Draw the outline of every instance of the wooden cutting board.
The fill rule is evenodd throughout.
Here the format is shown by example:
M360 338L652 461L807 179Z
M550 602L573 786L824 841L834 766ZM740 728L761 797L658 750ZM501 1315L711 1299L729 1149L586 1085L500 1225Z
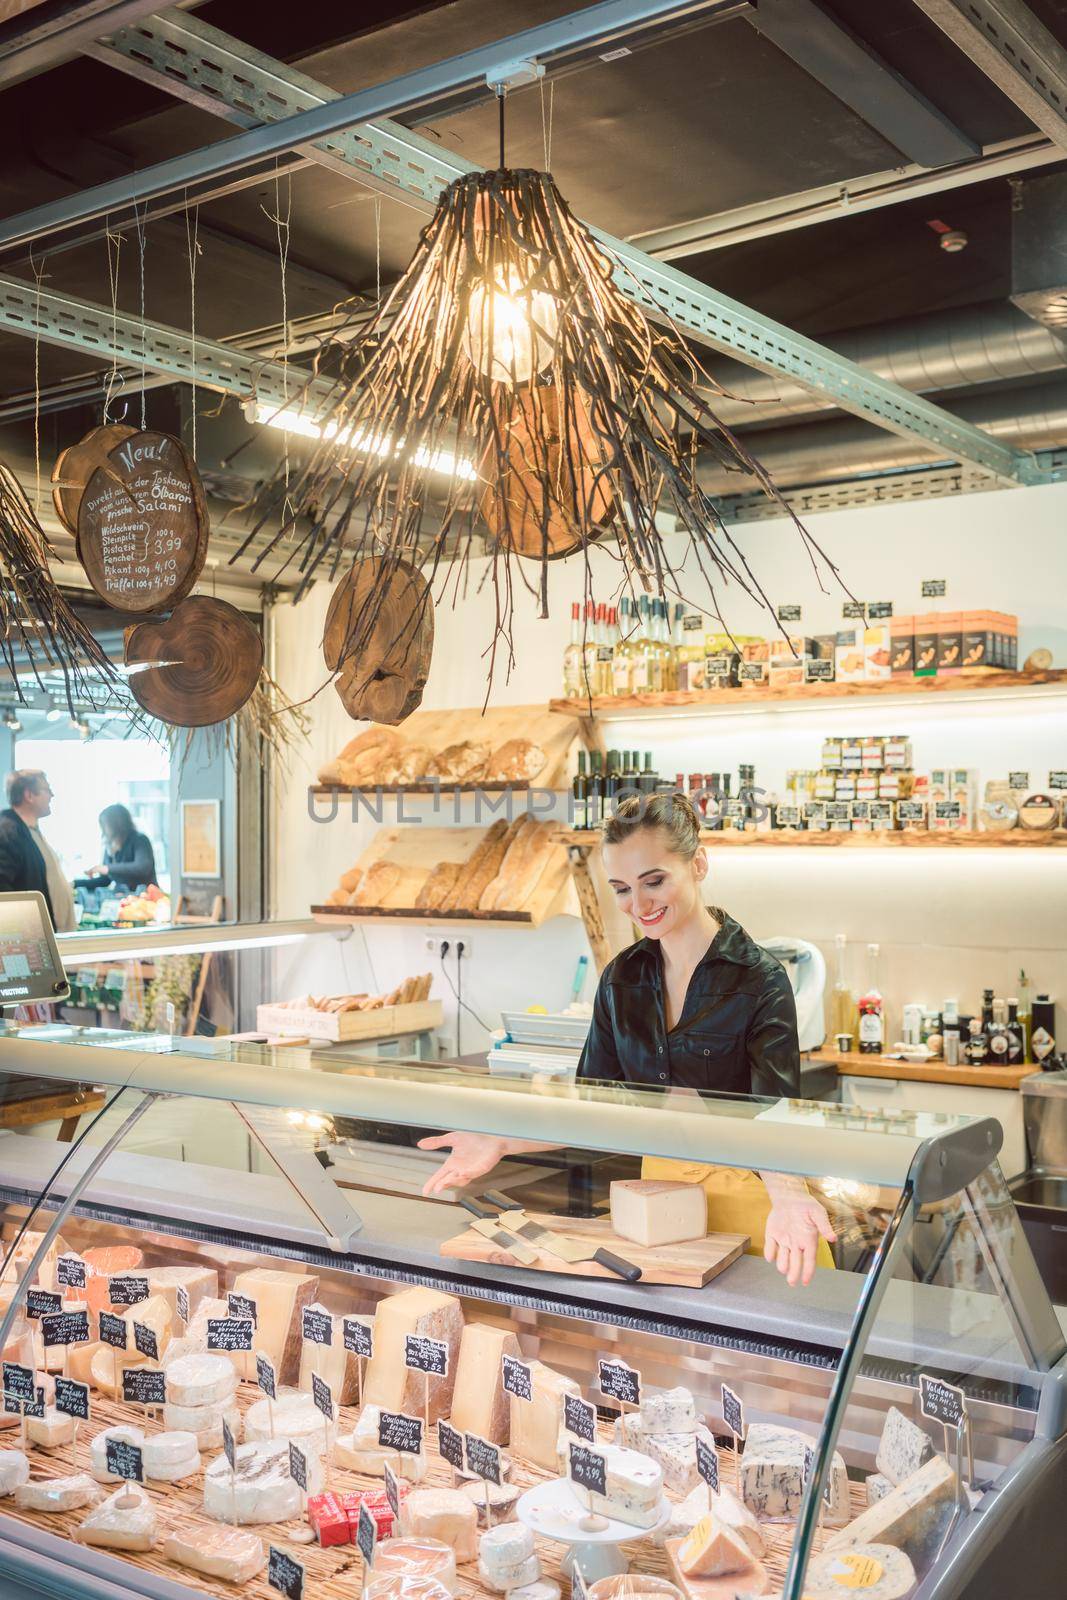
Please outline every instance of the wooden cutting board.
M749 1236L724 1233L710 1234L701 1239L659 1247L644 1247L613 1232L609 1218L579 1219L530 1212L531 1219L559 1233L611 1250L641 1268L643 1283L703 1287L737 1259L749 1247ZM514 1257L471 1228L444 1242L440 1249L443 1256L506 1266L518 1266ZM578 1276L622 1280L594 1261L570 1263L542 1251L531 1269Z

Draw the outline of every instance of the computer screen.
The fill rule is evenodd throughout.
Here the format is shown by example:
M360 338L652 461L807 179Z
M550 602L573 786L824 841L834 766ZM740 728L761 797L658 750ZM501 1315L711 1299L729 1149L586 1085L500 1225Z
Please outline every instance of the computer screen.
M69 997L69 986L63 968L44 896L36 892L0 893L0 1007L35 1001L60 1001Z

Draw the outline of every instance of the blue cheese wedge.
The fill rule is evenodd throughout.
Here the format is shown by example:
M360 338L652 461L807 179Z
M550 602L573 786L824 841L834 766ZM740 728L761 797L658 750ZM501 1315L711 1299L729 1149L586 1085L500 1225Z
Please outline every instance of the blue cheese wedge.
M925 1431L895 1407L889 1407L876 1456L876 1469L893 1485L900 1485L936 1454L933 1442Z
M876 1504L892 1491L895 1486L887 1477L881 1474L876 1473L868 1476L865 1482L865 1488L867 1505L872 1506Z
M804 1582L804 1594L816 1600L826 1596L838 1600L845 1594L865 1600L903 1600L912 1593L916 1582L916 1572L909 1557L897 1548L885 1544L873 1543L842 1551L811 1556Z
M808 1453L813 1447L812 1440L797 1431L774 1424L756 1423L749 1428L741 1461L740 1489L743 1502L756 1516L768 1520L788 1520L798 1516L804 1491L804 1471ZM847 1473L843 1458L835 1451L831 1465L828 1508L822 1512L824 1523L840 1527L848 1521L850 1506Z
M647 1435L694 1434L699 1424L693 1397L690 1391L680 1386L662 1393L643 1395L640 1408L640 1427Z
M572 1481L572 1488L580 1503L588 1510L599 1513L608 1518L640 1528L651 1529L659 1521L662 1509L663 1475L659 1465L648 1456L613 1444L598 1447L605 1460L606 1493L602 1495Z
M710 1451L716 1452L715 1442L711 1433L701 1425L696 1431L653 1435L646 1433L643 1437L642 1450L661 1466L666 1487L673 1492L686 1495L702 1481L697 1467L696 1442L701 1438Z
M944 1458L935 1455L930 1461L874 1505L869 1507L843 1529L826 1541L826 1551L837 1551L868 1544L885 1544L901 1549L922 1572L935 1558L956 1506L959 1489L957 1476Z
M644 1433L640 1414L636 1412L628 1412L616 1417L614 1425L614 1442L630 1449L641 1451L644 1445Z

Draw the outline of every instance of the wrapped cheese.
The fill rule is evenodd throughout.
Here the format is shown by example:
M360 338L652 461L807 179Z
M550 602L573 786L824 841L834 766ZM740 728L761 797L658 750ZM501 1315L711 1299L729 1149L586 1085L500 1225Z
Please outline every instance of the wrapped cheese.
M75 1541L86 1545L142 1553L150 1551L155 1543L157 1528L156 1514L148 1494L137 1483L128 1483L118 1490L93 1510L73 1534Z
M101 1496L101 1491L91 1477L84 1473L63 1477L24 1483L15 1489L15 1504L18 1509L51 1513L67 1512L97 1503Z
M246 1583L264 1569L267 1559L266 1545L258 1536L235 1528L201 1524L185 1525L168 1535L163 1544L163 1555L170 1561L206 1576L237 1584Z
M372 1576L364 1592L363 1600L450 1600L451 1591L438 1580L400 1575Z
M0 1450L0 1496L10 1495L20 1486L29 1480L29 1463L25 1454L17 1450Z
M145 1438L144 1430L130 1425L120 1425L100 1431L90 1442L90 1468L92 1476L98 1483L114 1483L122 1481L119 1476L108 1471L106 1457L108 1440L114 1440L127 1443L143 1449Z
M289 1445L286 1439L241 1444L236 1450L236 1468L231 1486L231 1468L225 1455L215 1458L204 1474L204 1507L206 1514L220 1521L234 1521L242 1525L281 1522L302 1516L301 1490L289 1472ZM320 1493L325 1485L321 1460L315 1453L307 1455L309 1495Z
M375 1578L387 1577L432 1579L443 1585L454 1597L458 1592L455 1552L449 1546L435 1539L408 1537L396 1537L382 1542L376 1546L373 1569Z
M412 1491L401 1506L399 1534L439 1540L453 1548L458 1564L474 1561L478 1555L477 1514L472 1501L459 1490L444 1488L425 1488Z
M352 1433L337 1438L333 1457L338 1464L353 1471L373 1476L384 1477L384 1468L387 1463L396 1474L413 1482L419 1482L426 1476L427 1466L425 1454L417 1455L381 1448L378 1443L378 1436L381 1408L375 1405L365 1405Z

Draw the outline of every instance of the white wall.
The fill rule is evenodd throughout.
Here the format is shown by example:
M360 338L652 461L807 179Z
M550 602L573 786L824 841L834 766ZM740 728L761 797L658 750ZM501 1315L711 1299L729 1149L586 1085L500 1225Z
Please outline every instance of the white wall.
M781 932L814 939L828 952L838 931L853 941L853 982L861 981L863 945L879 941L892 1032L907 999L937 1005L950 993L968 1010L988 984L1013 994L1019 967L1067 1003L1067 853L774 850L712 853L712 894L759 937ZM929 609L1001 609L1020 616L1020 660L1038 644L1052 648L1057 665L1067 665L1067 485L876 507L811 517L807 526L858 598L892 601L898 614ZM605 731L609 747L652 749L661 771L733 770L745 759L755 764L757 784L773 791L789 767L817 767L822 737L838 733L909 733L918 765L976 766L982 781L1024 767L1040 787L1051 767L1067 768L1067 696L1046 702L1004 700L964 706L815 706L799 714L741 709L730 716L612 723ZM331 686L314 700L312 741L293 761L279 806L274 914L297 916L332 887L374 831L367 823L309 821L305 786L354 731ZM552 1007L565 1000L585 935L576 919L559 918L536 931L474 931L464 996L488 1024L497 1024L501 1008L538 1001ZM434 657L424 707L476 706L483 700L495 602L481 565L470 573L460 602L438 605ZM498 670L493 703L542 703L557 690L572 600L583 595L582 564L554 563L550 573L550 618L538 619L531 595L516 592L515 666ZM841 592L823 593L797 535L785 519L739 526L734 534L774 604L800 602L805 634L841 627ZM339 947L332 970L319 952L312 971L292 966L279 979L299 990L392 985L408 972L427 970L422 930L375 927ZM276 676L295 699L313 693L325 676L318 645L329 592L321 585L304 602L275 612ZM765 616L744 593L722 589L722 611L736 632L768 632ZM619 572L610 554L592 552L595 596L611 600ZM932 603L919 596L923 578L946 578L946 600ZM686 574L685 600L710 608L702 579ZM468 1016L463 1027L463 1050L475 1049L485 1036ZM429 801L407 801L406 812L433 822ZM449 1016L454 1031L455 1004L439 982Z

